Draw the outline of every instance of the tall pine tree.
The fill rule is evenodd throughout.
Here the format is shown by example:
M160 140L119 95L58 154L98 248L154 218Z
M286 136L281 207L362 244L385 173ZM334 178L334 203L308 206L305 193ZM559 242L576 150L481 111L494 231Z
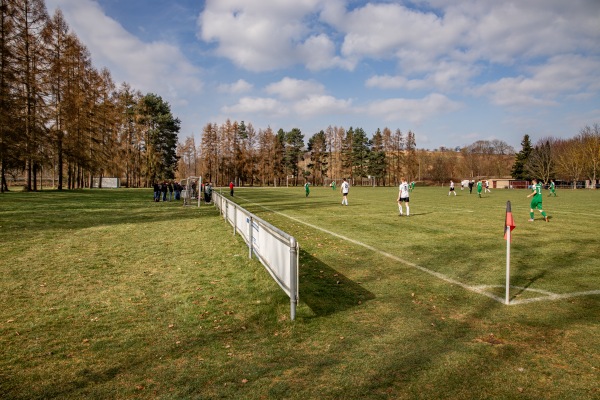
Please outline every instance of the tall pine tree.
M530 139L529 135L525 134L521 143L522 148L521 151L516 154L515 162L512 168L511 174L514 179L523 180L530 180L531 178L525 167L528 161L533 150Z

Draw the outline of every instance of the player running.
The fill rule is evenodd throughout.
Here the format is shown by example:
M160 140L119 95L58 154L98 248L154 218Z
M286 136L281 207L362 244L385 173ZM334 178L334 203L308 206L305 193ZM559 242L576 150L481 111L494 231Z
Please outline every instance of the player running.
M532 179L532 193L526 197L533 197L530 204L530 217L529 222L534 222L534 209L536 208L540 211L546 222L549 222L549 218L542 208L542 184L536 179Z
M399 186L399 193L397 201L399 209L399 216L403 216L403 212L402 203L404 203L406 207L406 215L408 218L409 214L409 185L404 177L402 178L401 179L401 183Z
M477 191L479 198L481 198L482 184L481 180L478 180L477 185Z
M450 186L448 194L449 197L451 193L454 193L455 197L456 195L454 183L451 179L450 184Z
M549 189L550 193L548 197L552 196L553 194L555 198L557 196L555 190L555 185L554 180L551 180L550 183Z

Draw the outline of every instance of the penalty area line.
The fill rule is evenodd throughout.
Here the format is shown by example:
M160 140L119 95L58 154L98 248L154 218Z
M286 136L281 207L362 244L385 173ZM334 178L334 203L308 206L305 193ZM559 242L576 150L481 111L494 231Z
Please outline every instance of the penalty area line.
M252 202L247 199L239 197L248 202L264 209L320 231L370 250L391 259L431 275L447 283L453 284L475 293L483 295L503 304L505 300L502 298L484 290L482 286L471 286L451 278L443 274L418 265L387 252L383 251L365 243L356 240L320 227L278 211L272 209L257 203Z
M239 198L264 209L312 228L373 251L381 255L433 276L447 283L456 285L464 289L478 294L483 295L500 303L505 305L505 298L496 295L485 290L492 287L505 287L502 285L484 285L472 286L456 280L438 272L434 271L411 262L362 242L356 240L318 226L254 202L250 201L245 198L239 197ZM543 297L535 297L526 299L510 300L508 305L516 305L546 301L553 301L577 297L592 295L600 295L600 290L559 294L541 290L537 290L511 286L511 288L516 288L534 292L543 293Z

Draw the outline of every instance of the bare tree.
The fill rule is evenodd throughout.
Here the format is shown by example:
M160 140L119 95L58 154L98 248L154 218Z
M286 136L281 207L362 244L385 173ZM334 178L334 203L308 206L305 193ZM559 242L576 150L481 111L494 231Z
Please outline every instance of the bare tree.
M585 164L584 169L584 173L592 182L592 188L596 189L596 181L600 172L600 125L596 123L592 127L588 126L585 127L581 130L579 135L581 139L584 153Z
M584 145L580 137L568 140L558 140L556 144L556 163L558 172L568 179L573 181L573 188L576 188L576 183L582 177L585 165L585 158Z
M548 182L555 172L554 142L554 138L547 138L543 139L540 139L533 149L525 165L525 169L530 176L540 178L545 182Z

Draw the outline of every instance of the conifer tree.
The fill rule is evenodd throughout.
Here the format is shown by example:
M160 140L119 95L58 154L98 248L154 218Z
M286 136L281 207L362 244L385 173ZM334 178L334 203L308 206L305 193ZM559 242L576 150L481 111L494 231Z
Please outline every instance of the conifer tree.
M511 172L511 176L515 179L522 180L530 180L531 178L525 167L528 160L533 150L530 139L529 135L525 134L521 142L522 150L516 154L515 161L512 168Z

